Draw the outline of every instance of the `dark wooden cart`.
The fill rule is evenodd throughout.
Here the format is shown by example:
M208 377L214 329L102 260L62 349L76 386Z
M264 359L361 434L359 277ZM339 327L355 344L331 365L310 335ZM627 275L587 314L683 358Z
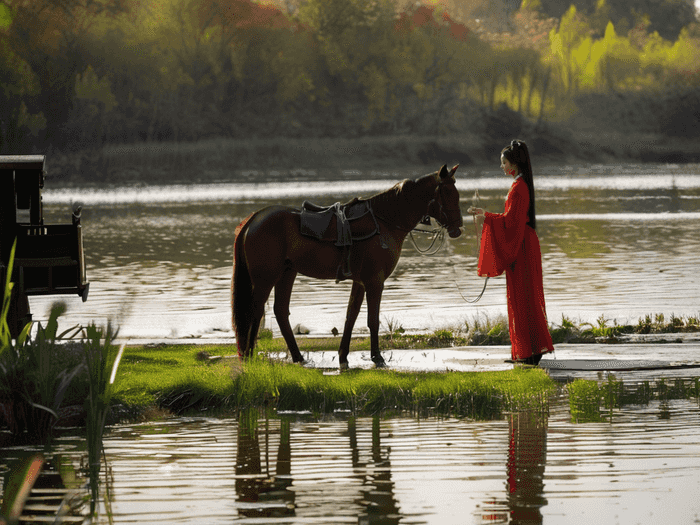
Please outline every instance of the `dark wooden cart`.
M71 224L46 224L43 217L42 194L46 174L44 155L23 155L19 156L0 156L0 292L4 294L5 280L13 242L17 240L12 280L15 284L8 321L12 335L16 337L27 322L31 321L28 295L76 294L86 302L89 288L86 275L83 245L80 207L74 207Z

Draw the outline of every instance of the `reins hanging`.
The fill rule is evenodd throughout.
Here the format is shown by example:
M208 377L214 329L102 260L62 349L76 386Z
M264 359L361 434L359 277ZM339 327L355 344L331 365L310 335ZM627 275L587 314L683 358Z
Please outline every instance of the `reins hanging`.
M461 290L456 280L455 284L457 288L460 295L464 301L468 303L473 303L471 304L478 302L482 297L485 291L487 283L490 277L486 277L483 287L480 293L476 298L472 299L468 299L463 295Z
M444 243L446 227L442 227L437 230L423 230L415 228L410 231L409 234L410 238L415 249L421 254L431 256L436 254L442 247ZM431 242L430 246L426 249L421 249L416 242L412 232L415 232L434 234L433 240ZM437 247L435 249L435 243L439 240L440 241Z
M482 297L485 291L489 279L488 275L484 282L483 288L478 296L473 299L467 299L462 293L460 289L457 281L454 281L460 295L465 302L472 304L478 302ZM473 218L475 233L477 260L479 256L480 250L480 237L478 229L476 215L473 215ZM480 199L478 189L476 189L472 201L472 207L479 207Z

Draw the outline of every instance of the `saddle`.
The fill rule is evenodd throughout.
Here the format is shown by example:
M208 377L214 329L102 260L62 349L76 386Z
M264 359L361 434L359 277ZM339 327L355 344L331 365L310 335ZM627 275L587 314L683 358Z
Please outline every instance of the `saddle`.
M369 201L356 198L345 204L338 202L330 206L320 206L305 200L300 210L301 222L300 234L325 242L332 242L343 250L342 262L339 267L336 282L353 276L350 269L350 250L353 242L365 240L378 233L379 227L370 205Z

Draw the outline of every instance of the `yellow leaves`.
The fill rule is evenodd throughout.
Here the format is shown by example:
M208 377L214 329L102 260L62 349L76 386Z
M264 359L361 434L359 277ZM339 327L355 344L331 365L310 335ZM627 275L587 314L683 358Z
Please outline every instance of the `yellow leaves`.
M697 69L699 47L697 41L693 41L689 36L687 29L683 29L678 38L668 53L668 61L678 69Z
M0 3L0 29L9 27L12 22L12 13L9 7L6 6L2 3Z
M531 11L536 12L542 9L541 0L523 0L520 9L522 11Z

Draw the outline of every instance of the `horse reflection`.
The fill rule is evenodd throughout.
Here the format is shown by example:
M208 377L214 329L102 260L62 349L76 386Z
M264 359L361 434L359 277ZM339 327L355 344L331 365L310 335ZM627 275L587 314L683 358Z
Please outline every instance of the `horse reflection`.
M270 430L265 430L265 473L262 469L258 419L257 414L243 413L239 420L235 474L236 472L235 488L238 499L237 504L239 515L250 518L265 518L291 516L295 515L295 493L287 489L292 485L291 468L290 423L287 419L280 422L280 439L277 456L276 471L274 477L270 471L269 442ZM270 422L266 419L266 426Z
M362 497L359 503L364 507L364 511L358 518L358 524L385 524L390 525L399 523L399 508L394 495L394 484L391 477L391 464L389 458L390 449L388 447L383 451L381 445L381 430L379 417L375 416L372 421L372 437L371 460L363 460L357 438L357 421L355 417L351 417L348 422L348 431L352 456L352 465L357 477L362 480Z

